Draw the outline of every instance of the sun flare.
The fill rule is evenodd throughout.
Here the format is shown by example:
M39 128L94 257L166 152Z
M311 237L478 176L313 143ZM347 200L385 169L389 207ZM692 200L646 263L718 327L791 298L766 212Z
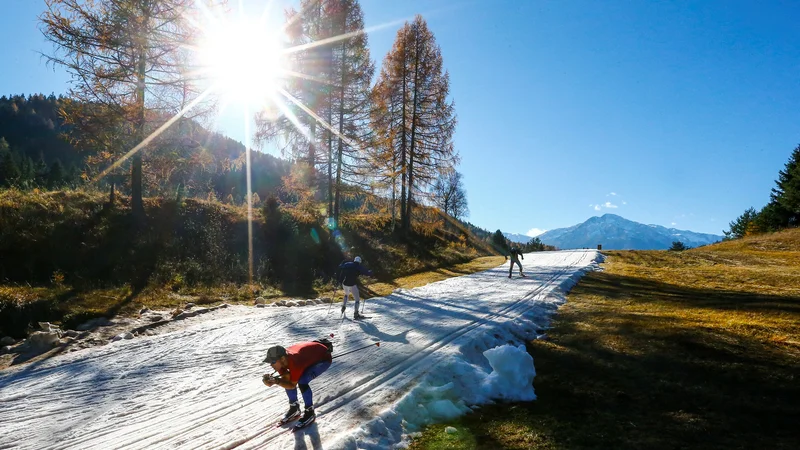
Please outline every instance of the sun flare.
M279 35L272 33L262 25L244 20L222 22L205 30L205 35L199 46L199 60L204 71L226 99L251 104L262 104L274 96L285 73L283 51Z

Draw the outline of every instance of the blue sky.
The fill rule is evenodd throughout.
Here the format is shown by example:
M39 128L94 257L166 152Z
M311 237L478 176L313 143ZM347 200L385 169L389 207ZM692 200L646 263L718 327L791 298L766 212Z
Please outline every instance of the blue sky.
M367 27L424 14L441 47L460 124L454 137L469 198L470 221L482 227L519 233L574 225L594 215L611 212L636 221L718 234L747 208L766 205L777 174L800 139L800 27L796 26L800 3L785 1L756 2L748 1L559 1L361 0ZM50 51L37 29L37 17L45 7L42 0L3 0L0 10L1 94L66 92L68 76L45 66L37 51ZM372 56L379 65L390 48L399 24L369 33ZM239 113L227 112L220 122L221 131L243 141L244 132ZM258 11L263 0L243 0L246 11Z

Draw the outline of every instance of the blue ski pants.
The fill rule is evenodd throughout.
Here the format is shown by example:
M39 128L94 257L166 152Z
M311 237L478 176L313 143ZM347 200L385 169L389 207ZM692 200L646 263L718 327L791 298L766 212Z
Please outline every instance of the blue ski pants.
M309 383L318 376L326 371L331 365L331 361L321 361L307 368L298 380L298 387L301 391L305 407L309 407L313 406L313 396ZM287 396L292 404L298 401L297 387L294 389L286 389Z

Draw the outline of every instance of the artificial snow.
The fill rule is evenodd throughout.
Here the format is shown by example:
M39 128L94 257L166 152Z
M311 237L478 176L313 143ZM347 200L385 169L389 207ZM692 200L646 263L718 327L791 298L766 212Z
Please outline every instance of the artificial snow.
M367 320L353 321L351 307L343 321L337 307L305 301L281 301L285 307L256 308L238 305L159 326L157 335L122 339L111 345L81 350L0 372L0 448L44 449L175 448L198 449L269 449L298 448L385 449L402 447L428 423L450 420L473 410L479 405L497 401L534 399L534 362L522 344L541 335L554 311L565 301L566 293L586 271L597 269L601 254L587 250L525 254L525 278L507 279L508 263L488 271L450 279L413 289L399 289L387 297L367 300ZM311 383L318 417L316 423L293 435L272 426L288 407L284 389L264 387L260 377L270 370L261 362L268 348L332 335L336 356L380 340L381 344L335 359L331 368Z
M45 349L51 348L58 343L59 339L59 334L54 331L38 331L32 333L29 337L27 341L28 345L34 348Z
M507 400L529 401L537 399L533 387L533 380L536 374L532 357L527 352L524 345L517 347L505 345L485 351L484 356L488 359L493 371L483 382L482 387L490 397Z

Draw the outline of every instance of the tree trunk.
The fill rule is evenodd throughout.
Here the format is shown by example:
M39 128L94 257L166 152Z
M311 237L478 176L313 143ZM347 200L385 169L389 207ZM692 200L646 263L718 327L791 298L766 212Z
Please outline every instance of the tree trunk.
M392 170L391 181L392 185L391 208L391 217L392 215L391 224L391 230L393 233L395 229L396 217L396 175L397 159L396 152L392 151L393 156L391 170Z
M332 169L333 165L333 133L329 130L327 130L328 141L327 146L328 144L328 217L334 217L334 213L333 182L333 173ZM328 124L331 125L332 115L332 90L328 95ZM334 221L336 227L338 227L338 223Z
M413 95L412 107L411 128L411 140L409 152L408 179L408 197L406 206L407 210L405 217L405 226L406 233L411 232L411 223L413 203L413 193L414 163L415 145L416 135L417 107L419 72L419 39L418 30L415 26L415 41Z
M309 126L309 131L311 138L309 142L309 147L307 157L307 164L309 165L310 173L309 188L317 188L319 179L318 181L316 174L316 147L315 143L316 135L316 122L313 118Z
M406 152L407 146L406 123L406 79L407 75L406 54L406 46L403 44L403 75L401 81L402 85L401 110L401 152L400 157L401 179L401 203L400 207L401 213L401 228L406 229L406 216L407 212L406 207L407 200L406 191L407 181Z
M339 105L338 130L339 134L338 138L337 161L334 206L334 218L337 224L339 220L340 208L341 174L342 169L343 147L343 141L344 103L344 97L346 73L345 56L346 58L346 43L342 40L341 51L342 58L341 65ZM343 30L347 27L344 25Z
M136 76L137 80L136 98L137 102L137 119L136 128L137 144L145 139L145 94L146 72L146 50L144 46L144 42L145 37L140 36ZM145 214L143 204L142 179L142 154L146 149L146 145L132 156L131 175L131 202L132 212L135 218L140 220L145 218ZM146 13L143 19L142 29L149 19Z
M333 168L333 133L328 129L326 129L327 136L328 164L328 203L327 214L329 218L334 217ZM327 117L328 125L331 126L333 102L332 101L333 96L332 91L329 88L327 96ZM322 0L317 5L316 33L318 39L322 38L320 30L320 26L322 13ZM333 57L333 46L330 46L328 52L328 61L332 61ZM338 222L335 218L334 226L338 228ZM326 33L328 36L330 33Z

